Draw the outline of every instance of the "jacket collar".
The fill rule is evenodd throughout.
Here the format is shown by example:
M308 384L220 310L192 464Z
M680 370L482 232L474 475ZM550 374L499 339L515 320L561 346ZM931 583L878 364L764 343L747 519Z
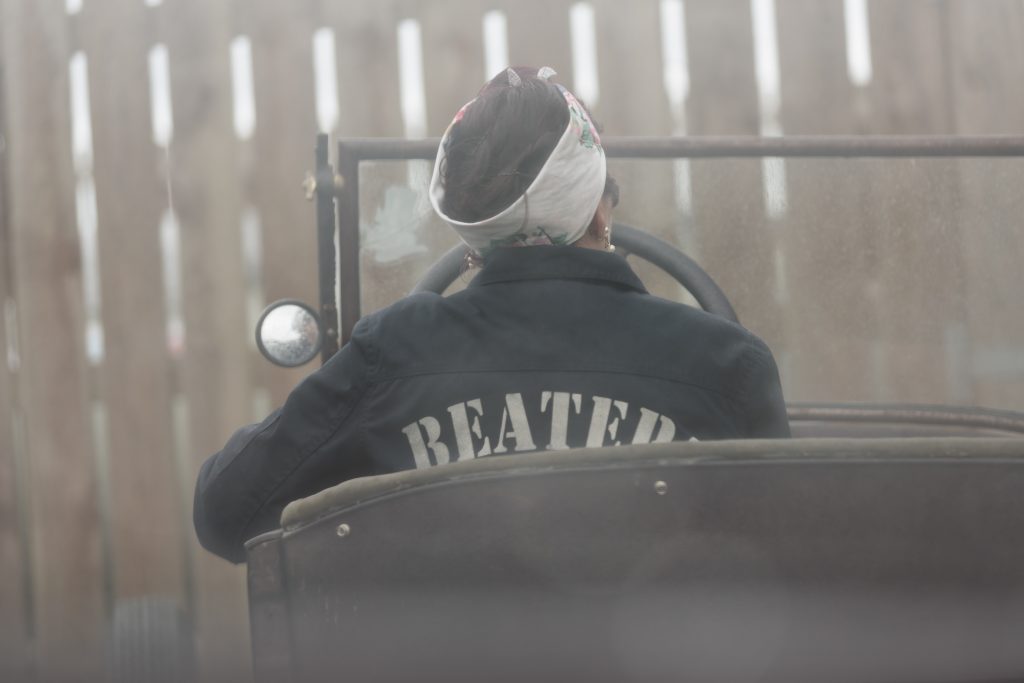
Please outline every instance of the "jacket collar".
M531 246L496 249L487 259L480 273L468 285L473 287L502 282L554 279L589 280L603 281L646 293L645 287L623 257L612 253L571 246Z

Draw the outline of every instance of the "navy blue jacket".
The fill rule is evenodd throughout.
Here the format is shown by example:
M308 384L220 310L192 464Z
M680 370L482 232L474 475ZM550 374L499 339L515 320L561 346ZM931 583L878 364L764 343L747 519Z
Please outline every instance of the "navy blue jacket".
M240 429L200 470L195 496L194 521L202 546L232 561L243 561L246 539L275 527L285 504L351 478L489 456L550 449L681 440L787 436L789 431L776 365L766 344L741 327L696 309L649 295L622 256L577 247L531 247L496 251L465 290L447 297L430 294L413 295L359 321L348 345L295 388L284 405L261 423Z

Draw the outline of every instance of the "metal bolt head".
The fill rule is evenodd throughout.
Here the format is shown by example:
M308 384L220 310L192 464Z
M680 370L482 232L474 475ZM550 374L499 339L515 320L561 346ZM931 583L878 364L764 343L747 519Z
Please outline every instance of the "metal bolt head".
M337 527L336 532L339 537L343 538L349 536L351 532L351 529L349 525L344 522Z
M654 489L657 495L662 496L666 495L668 491L668 486L666 482L660 480L654 483Z
M312 173L307 171L302 185L306 200L312 201L315 195L317 188L317 182L315 177Z

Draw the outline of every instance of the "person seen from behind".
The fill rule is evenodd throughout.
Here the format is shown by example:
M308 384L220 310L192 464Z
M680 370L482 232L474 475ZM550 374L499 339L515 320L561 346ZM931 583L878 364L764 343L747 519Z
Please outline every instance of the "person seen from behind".
M290 502L352 478L537 451L675 441L789 436L789 428L776 364L768 347L743 327L697 309L650 295L622 256L614 252L612 212L618 202L618 187L607 172L600 134L585 108L548 68L514 67L498 75L458 112L440 143L429 192L433 210L459 234L480 270L464 291L446 297L428 293L412 295L358 321L351 339L332 359L298 385L282 406L261 423L242 428L201 468L195 493L194 520L199 539L205 548L236 563L245 560L244 541L277 526L282 510Z

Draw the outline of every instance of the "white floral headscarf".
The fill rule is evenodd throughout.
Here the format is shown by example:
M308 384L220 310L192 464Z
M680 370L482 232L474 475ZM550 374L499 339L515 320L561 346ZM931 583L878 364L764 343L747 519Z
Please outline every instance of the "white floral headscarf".
M606 179L606 159L597 130L585 110L572 93L560 85L556 85L565 99L570 116L565 130L548 159L526 191L511 205L495 216L473 223L458 221L446 215L442 209L445 192L441 171L452 130L475 100L468 103L461 108L446 131L439 146L430 187L430 199L435 212L456 231L468 246L482 256L499 247L542 245L565 245L573 243L584 235L603 195ZM555 72L545 67L537 75L546 80ZM510 70L510 85L517 85L512 76L515 72Z

